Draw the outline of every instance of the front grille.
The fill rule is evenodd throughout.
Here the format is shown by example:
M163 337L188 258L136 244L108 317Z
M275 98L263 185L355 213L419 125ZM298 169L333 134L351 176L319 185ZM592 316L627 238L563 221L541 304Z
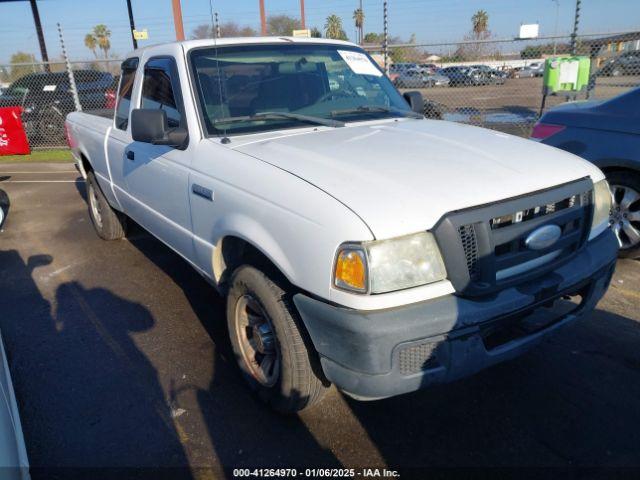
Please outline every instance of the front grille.
M451 213L445 216L433 231L442 250L450 280L458 292L473 295L488 294L508 284L524 280L555 265L571 256L582 247L588 235L592 212L592 183L588 178L549 190L489 205ZM524 242L532 231L547 225L556 225L560 231L560 238L550 246L535 251Z
M459 232L460 238L465 254L466 261L469 274L472 279L476 278L478 271L477 266L479 257L478 252L475 230L473 225L464 225L459 227Z
M420 371L438 366L437 360L435 356L435 351L438 343L434 342L428 342L414 345L401 348L399 352L399 365L400 373L404 375L408 375L420 372Z

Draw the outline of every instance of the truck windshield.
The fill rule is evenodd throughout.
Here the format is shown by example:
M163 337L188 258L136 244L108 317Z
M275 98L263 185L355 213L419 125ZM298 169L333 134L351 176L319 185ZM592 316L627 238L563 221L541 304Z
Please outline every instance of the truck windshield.
M368 55L356 47L337 45L287 43L283 44L250 45L195 49L190 54L190 60L205 128L210 135L248 133L287 128L300 127L302 123L338 126L343 122L415 115L388 79ZM275 115L276 112L290 115Z

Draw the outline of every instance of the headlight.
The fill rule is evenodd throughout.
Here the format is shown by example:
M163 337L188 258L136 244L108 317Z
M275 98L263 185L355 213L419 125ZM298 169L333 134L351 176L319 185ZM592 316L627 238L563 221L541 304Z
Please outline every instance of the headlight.
M339 288L361 293L384 293L409 288L439 281L446 278L446 270L438 247L432 234L426 231L416 234L388 240L343 245L338 252L334 273L334 286Z
M609 223L609 219L612 201L610 189L607 181L604 179L594 184L593 194L594 206L590 237L593 238L605 230Z

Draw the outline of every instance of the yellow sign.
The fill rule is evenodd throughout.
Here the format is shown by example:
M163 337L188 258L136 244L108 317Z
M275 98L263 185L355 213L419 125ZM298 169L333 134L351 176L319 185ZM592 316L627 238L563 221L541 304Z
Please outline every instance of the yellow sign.
M133 35L136 40L144 40L148 39L148 33L147 29L145 29L141 31L135 30L133 30Z
M308 29L302 29L300 30L293 30L293 36L296 37L305 37L310 38L311 36L311 31Z

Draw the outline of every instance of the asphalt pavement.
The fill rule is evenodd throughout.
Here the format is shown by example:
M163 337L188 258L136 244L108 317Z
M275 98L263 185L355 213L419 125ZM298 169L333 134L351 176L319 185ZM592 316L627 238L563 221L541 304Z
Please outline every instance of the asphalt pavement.
M590 317L569 326L528 354L460 381L392 399L363 403L345 397L333 388L322 403L293 417L282 417L262 405L246 389L233 362L225 330L223 301L214 289L173 252L139 228L134 228L127 240L104 242L95 235L86 210L85 185L71 164L0 165L0 186L10 200L9 216L0 235L0 327L8 355L34 478L65 477L76 471L64 468L150 469L161 468L175 478L233 478L232 467L385 467L407 469L405 476L425 477L414 467L640 467L640 261L620 260L610 291Z

